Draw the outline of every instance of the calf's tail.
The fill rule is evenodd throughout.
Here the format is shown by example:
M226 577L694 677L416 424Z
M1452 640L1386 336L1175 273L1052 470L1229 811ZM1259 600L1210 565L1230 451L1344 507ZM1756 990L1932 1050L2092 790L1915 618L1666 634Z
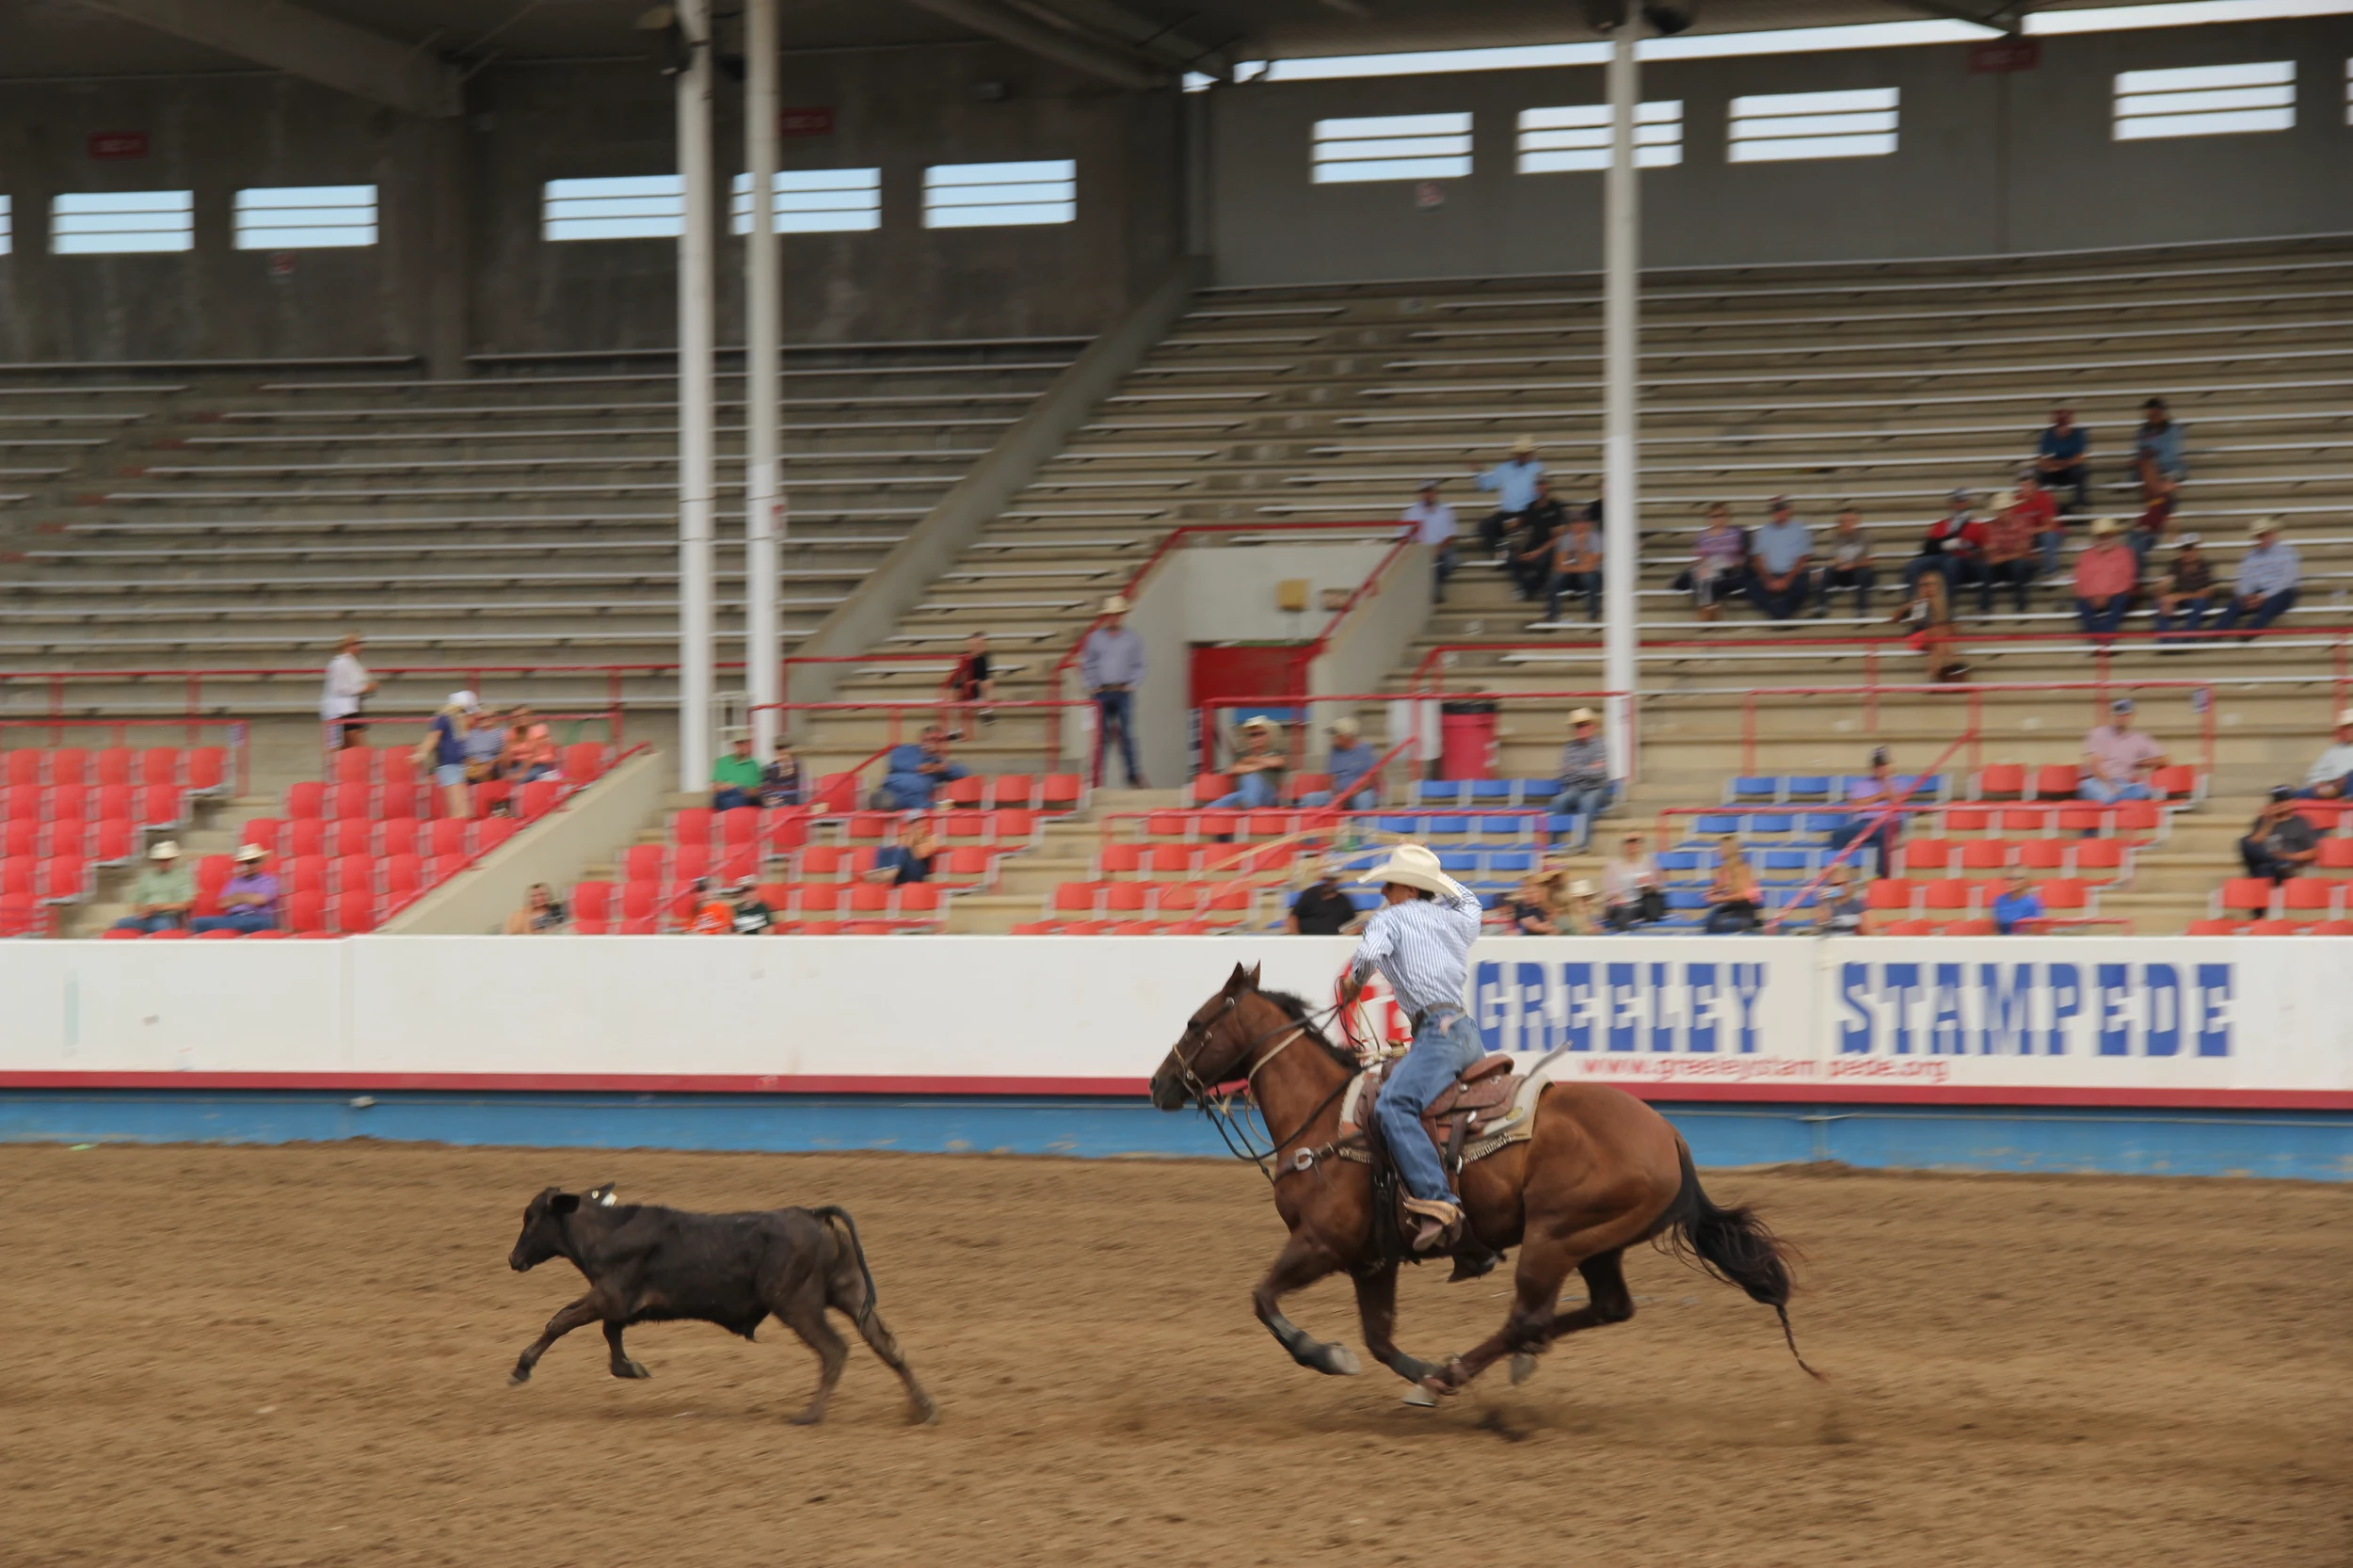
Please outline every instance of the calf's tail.
M828 1205L815 1208L810 1211L831 1229L840 1242L845 1242L857 1266L865 1287L863 1300L854 1316L862 1330L876 1308L878 1293L852 1217L846 1209L838 1206Z
M1755 1302L1774 1307L1794 1359L1811 1377L1822 1378L1798 1352L1786 1309L1793 1287L1788 1264L1793 1251L1748 1207L1721 1208L1706 1196L1699 1182L1688 1145L1680 1146L1681 1188L1668 1211L1669 1222L1659 1239L1675 1253L1712 1276L1740 1288Z

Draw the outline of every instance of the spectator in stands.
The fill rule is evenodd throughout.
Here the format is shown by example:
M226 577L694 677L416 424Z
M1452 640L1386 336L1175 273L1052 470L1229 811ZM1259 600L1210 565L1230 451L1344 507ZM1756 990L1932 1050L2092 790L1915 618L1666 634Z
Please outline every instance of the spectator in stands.
M1752 541L1748 591L1753 602L1766 616L1776 620L1789 620L1802 609L1808 586L1812 535L1806 525L1795 520L1786 498L1775 498L1769 504L1770 521L1757 530Z
M1865 934L1870 912L1861 886L1854 880L1851 865L1841 864L1831 868L1816 896L1816 911L1813 930L1815 935L1849 935Z
M2161 633L2176 631L2197 632L2212 603L2214 583L2211 565L2202 552L2201 536L2195 533L2183 535L2177 542L2174 558L2160 578L2154 594L2155 628ZM2179 643L2190 639L2171 639Z
M1339 886L1345 871L1337 860L1328 859L1319 862L1310 873L1311 881L1293 900L1286 923L1288 932L1296 935L1337 936L1346 934L1361 918L1350 897Z
M1709 506L1705 523L1693 540L1693 564L1677 585L1687 587L1692 594L1697 618L1711 622L1718 618L1721 601L1741 590L1750 544L1746 534L1733 523L1729 507L1720 502Z
M2277 885L2292 878L2317 857L2318 834L2313 824L2300 813L2296 804L2297 792L2281 785L2271 790L2268 800L2238 845L2248 876L2267 878Z
M2012 869L2005 874L2002 890L1991 905L1990 914L1999 935L2040 934L2041 921L2045 919L2045 909L2039 891L2030 885L2024 869Z
M166 840L155 843L148 852L148 865L140 870L132 888L133 914L116 921L113 930L134 930L148 934L182 928L188 923L196 894L192 872L181 864L182 852L176 841Z
M776 926L775 912L760 896L757 887L747 878L734 883L728 890L729 904L729 933L736 935L763 936L774 934Z
M1995 586L2007 584L2012 587L2015 613L2022 616L2028 612L2028 589L2037 577L2036 546L2047 520L2030 500L2025 486L2012 492L1982 527L1982 545L1977 564L1979 616L1991 616ZM2048 496L2039 496L2039 500L2047 507Z
M1897 843L1902 823L1899 811L1879 821L1881 809L1897 805L1904 792L1892 775L1890 755L1886 747L1877 747L1870 753L1868 776L1849 780L1846 793L1853 814L1846 824L1831 832L1826 843L1836 852L1861 840L1876 856L1875 877L1883 878L1893 874ZM1863 850L1858 850L1849 862L1860 866Z
M1554 919L1552 874L1539 869L1529 872L1504 903L1501 910L1507 935L1546 936L1560 934Z
M775 741L771 760L761 770L757 790L758 805L766 808L802 805L805 797L805 780L802 768L787 739L780 737Z
M1943 577L1949 600L1961 587L1981 580L1980 560L1985 536L1984 525L1975 518L1970 492L1957 488L1948 495L1948 511L1929 526L1915 555L1906 563L1901 579L1909 594L1923 574L1933 570Z
M2343 800L2353 794L2353 708L2339 712L2331 744L2321 753L2309 770L2297 793L2299 798Z
M454 693L431 720L426 736L417 745L414 759L419 766L431 765L435 784L442 791L444 815L456 820L472 816L472 803L468 792L465 741L472 714L479 710L478 697L472 690L461 690Z
M1761 884L1737 839L1727 835L1720 843L1718 865L1708 892L1710 908L1702 928L1708 934L1717 935L1748 933L1756 928L1762 897Z
M1556 890L1553 918L1557 933L1563 936L1587 936L1599 935L1603 929L1597 905L1595 885L1588 879L1568 880L1563 888L1561 873L1556 873L1553 885Z
M497 763L497 776L520 783L560 776L561 771L558 757L548 726L538 720L528 706L518 706L510 714L504 751Z
M2135 433L2134 463L2145 504L2170 503L2185 474L2183 427L2171 420L2165 400L2152 397L2144 405L2144 421Z
M1320 807L1337 801L1343 809L1372 810L1380 804L1378 783L1360 785L1370 773L1379 757L1374 747L1359 739L1359 722L1350 714L1335 719L1330 729L1331 741L1326 768L1332 786L1331 790L1309 792L1300 796L1301 805Z
M1146 653L1141 637L1123 623L1130 605L1125 596L1113 595L1104 602L1101 619L1082 641L1080 657L1080 679L1097 711L1098 728L1093 783L1103 785L1107 760L1115 734L1129 788L1150 788L1136 763L1132 734L1133 695L1146 674Z
M2075 424L2073 410L2064 408L2054 410L2049 426L2040 436L2034 468L2041 485L2054 491L2067 491L2066 510L2078 514L2089 508L2089 432Z
M761 779L761 767L752 754L752 739L747 735L740 735L734 740L729 753L714 761L711 776L712 786L712 808L722 811L758 806L757 792Z
M1520 525L1510 540L1508 564L1519 599L1530 600L1542 596L1552 571L1557 541L1565 534L1570 522L1568 511L1552 492L1548 479L1537 481L1535 498L1521 515Z
M2281 540L2278 519L2267 517L2257 520L2249 531L2250 547L2241 559L2233 586L2233 598L2214 625L2217 631L2232 631L2244 625L2250 632L2263 631L2297 603L2299 592L2300 560L2295 547Z
M327 744L332 750L363 744L366 727L360 716L365 698L376 690L376 684L359 659L363 641L357 632L348 632L340 639L337 651L326 667L320 712L328 728Z
M1433 478L1420 487L1417 499L1403 514L1407 536L1431 549L1433 572L1433 603L1444 603L1446 583L1456 568L1455 542L1457 520L1452 507L1438 499L1441 481Z
M940 845L927 819L912 813L898 822L894 843L877 849L874 869L866 873L866 881L899 886L926 882Z
M1952 683L1965 679L1971 666L1959 659L1950 600L1945 575L1931 570L1924 573L1911 584L1910 597L1892 618L1892 623L1905 627L1907 645L1923 656L1930 682Z
M1281 727L1266 715L1257 714L1241 722L1241 747L1225 771L1235 778L1236 789L1210 804L1217 808L1265 808L1278 805L1288 760L1274 742Z
M1862 532L1860 513L1849 508L1839 513L1824 564L1817 569L1814 592L1817 600L1817 618L1827 618L1831 613L1834 589L1853 589L1856 617L1867 617L1875 577L1871 568L1871 544Z
M2077 559L2073 576L2076 610L2083 631L2099 637L2116 632L2131 606L2138 580L2139 558L2120 541L2120 526L2113 519L2100 518L2091 524L2089 545Z
M1535 456L1536 442L1525 435L1514 441L1508 459L1474 476L1478 490L1497 494L1497 509L1481 522L1480 535L1482 550L1499 558L1507 531L1519 522L1522 514L1537 500L1537 485L1546 471Z
M467 779L471 783L488 782L500 776L500 762L506 750L507 728L494 711L479 709L471 714L462 744Z
M1553 816L1572 816L1577 819L1570 853L1583 854L1590 844L1595 818L1609 807L1613 792L1607 741L1598 734L1597 716L1592 709L1578 708L1570 714L1570 739L1564 744L1556 778L1556 792L1547 808Z
M709 877L696 878L681 901L686 910L685 929L688 935L731 935L733 928L733 904L726 891L715 888Z
M1554 541L1546 590L1545 620L1558 621L1563 592L1580 594L1585 601L1587 620L1600 621L1603 584L1603 546L1595 524L1580 516Z
M2041 484L2035 471L2030 468L2021 473L2010 499L2010 510L2021 512L2031 525L2030 539L2040 552L2040 576L2049 578L2057 575L2066 537L2066 525L2054 496Z
M504 930L508 935L551 934L560 932L568 920L568 912L545 883L535 883L528 888L523 904L508 918Z
M190 928L196 933L228 931L248 934L277 929L280 893L280 880L265 868L269 852L261 845L248 843L234 851L235 871L220 891L221 914L196 918Z
M2149 780L2155 770L2167 764L2167 755L2152 736L2131 728L2136 705L2131 697L2118 697L2110 703L2111 721L2088 731L2082 744L2082 772L2078 787L2079 798L2102 804L2154 798L2156 793Z
M875 809L919 811L930 809L936 792L943 785L967 776L968 770L949 758L947 734L936 726L925 732L919 743L904 743L893 747L885 760L885 775L872 801ZM760 780L756 770L752 784L756 788Z
M1603 921L1610 931L1622 931L1665 918L1664 893L1657 862L1645 852L1641 835L1629 834L1623 840L1620 856L1608 862L1603 872Z
M994 698L994 676L985 632L974 632L968 635L966 648L946 681L952 701L956 704L956 722L951 732L952 739L965 739L967 733L961 721L964 714L971 713L977 726L985 726L993 716L984 705Z

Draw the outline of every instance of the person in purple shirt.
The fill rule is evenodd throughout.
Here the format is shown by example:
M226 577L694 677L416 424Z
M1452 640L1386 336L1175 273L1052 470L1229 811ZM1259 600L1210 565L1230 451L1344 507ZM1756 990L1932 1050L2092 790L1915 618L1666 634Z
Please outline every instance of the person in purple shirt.
M192 932L227 931L244 934L277 930L281 884L266 868L268 851L259 844L245 844L235 853L236 870L220 893L221 914L197 918L191 925Z

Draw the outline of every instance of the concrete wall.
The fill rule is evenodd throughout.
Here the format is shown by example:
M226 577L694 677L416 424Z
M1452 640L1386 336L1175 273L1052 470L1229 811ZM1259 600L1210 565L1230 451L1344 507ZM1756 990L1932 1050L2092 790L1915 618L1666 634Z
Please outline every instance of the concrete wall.
M494 65L470 80L465 120L429 123L277 74L0 85L0 189L13 200L15 246L0 262L0 360L418 355L455 374L464 354L664 347L674 343L674 241L541 241L540 185L550 178L668 172L676 167L669 84L641 62ZM883 168L883 228L870 232L784 237L789 342L1096 333L1150 289L1180 245L1179 95L1122 93L1006 48L974 45L787 57L785 104L834 109L832 136L785 138L783 167ZM921 227L920 188L926 164L1059 157L1078 160L1079 214L1071 225L935 232ZM246 185L370 183L379 185L382 240L375 248L296 252L292 276L273 276L266 253L236 251L230 232L233 191ZM196 192L196 251L153 256L52 257L45 251L48 202L58 192L188 187ZM719 341L741 342L741 242L727 233L720 202ZM723 82L714 113L714 157L723 185L742 166L741 88ZM93 133L144 131L150 151L136 160L90 158ZM1001 100L976 98L974 83L1003 83Z
M2345 61L2353 53L2353 17L2042 39L2040 68L2013 75L1970 74L1964 44L1645 64L1642 98L1684 101L1684 162L1642 178L1643 263L1650 267L1999 253L2328 232L2353 229L2353 133L2345 115ZM1600 266L1601 173L1515 173L1515 115L1522 108L1603 102L1603 68L1597 67L1246 86L1212 93L1213 248L1219 283L1245 284L1577 271ZM2109 139L2113 77L2119 71L2282 59L2298 61L2298 125L2289 132L2121 143ZM1729 100L1737 95L1892 87L1900 88L1899 152L1885 157L1733 165L1724 160ZM1474 114L1474 173L1442 183L1443 203L1420 208L1410 182L1314 185L1308 177L1312 123L1321 118L1469 110Z

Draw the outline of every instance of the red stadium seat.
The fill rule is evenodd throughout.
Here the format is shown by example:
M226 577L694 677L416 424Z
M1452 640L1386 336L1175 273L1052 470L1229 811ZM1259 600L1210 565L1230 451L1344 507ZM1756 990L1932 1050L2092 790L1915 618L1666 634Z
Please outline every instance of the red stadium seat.
M1157 875L1182 875L1191 873L1200 863L1201 852L1196 847L1181 843L1172 844L1151 845L1146 856L1148 869Z
M993 841L999 844L1027 844L1034 841L1038 832L1037 813L1024 809L1000 809L992 813L990 835Z
M0 820L0 857L30 856L34 853L40 824L31 817L12 817Z
M1137 916L1147 908L1151 888L1148 883L1129 881L1108 884L1103 890L1101 911L1106 917Z
M2275 893L2274 884L2267 878L2234 877L2224 882L2217 897L2217 908L2226 913L2245 912L2251 915L2268 914Z
M94 825L85 820L73 819L50 822L42 824L36 840L35 853L41 857L60 856L86 857L90 854Z
M324 852L331 857L362 856L374 854L376 824L373 819L354 817L334 820L328 823L325 836Z
M807 808L789 807L765 809L760 813L760 835L768 854L775 856L785 856L808 843L810 819Z
M1945 927L1943 934L1955 936L1993 936L1997 934L1998 927L1992 919L1973 918L1953 922Z
M245 934L236 930L225 929L214 929L193 934L197 940L232 940L241 939Z
M1865 906L1867 910L1882 913L1900 911L1909 912L1916 896L1917 885L1901 879L1884 878L1867 883L1865 892Z
M425 826L414 818L402 819L389 819L378 824L377 849L381 855L420 855L424 851L422 837Z
M521 828L522 824L512 818L490 818L474 824L473 846L475 855L486 854L503 844Z
M1974 795L1980 799L2015 799L2024 795L2026 780L2026 768L2021 763L1990 763L1980 769L1976 778Z
M1881 928L1881 935L1891 936L1925 936L1936 934L1936 927L1932 921L1923 919L1914 919L1889 922Z
M135 754L130 748L121 746L103 748L93 755L92 779L101 787L117 786L127 788L134 783Z
M53 785L46 792L43 814L50 820L87 821L91 817L94 805L92 791L84 783Z
M394 898L403 898L422 891L425 885L424 863L413 853L385 856L382 864L386 891Z
M93 821L109 818L130 818L133 808L133 789L127 784L100 784L94 789L89 815Z
M669 856L668 872L671 881L682 883L712 875L713 861L710 846L706 845L674 845Z
M1206 773L1195 776L1190 788L1190 801L1197 807L1205 807L1233 792L1234 786L1230 776L1221 774Z
M796 891L796 902L799 915L829 920L840 909L843 894L843 886L836 882L799 883Z
M218 746L200 746L189 749L184 755L183 781L187 788L201 792L211 792L223 787L226 782L227 760L225 749Z
M1977 840L1959 846L1958 860L1959 870L1976 872L1998 872L2006 868L2013 852L2012 846L2005 840Z
M2123 878L2125 862L2124 843L2115 839L2079 840L2074 847L2074 871L2077 875L2099 882L2115 882Z
M1034 776L1023 774L1002 774L995 776L988 803L998 808L1027 808L1039 798L1039 780Z
M471 823L464 819L437 819L424 825L424 853L429 856L468 853ZM658 850L660 846L640 846Z
M1927 881L1922 888L1921 913L1932 918L1940 914L1947 915L1967 910L1971 906L1974 885L1966 880Z
M1036 809L1050 815L1066 814L1077 809L1084 795L1084 781L1080 774L1050 773L1041 776L1036 795ZM1000 804L1007 804L1005 797L1000 794Z
M38 898L49 901L69 901L82 898L88 892L89 878L89 863L82 855L55 855L41 860L36 890Z
M2074 797L2079 784L2079 768L2075 763L2043 765L2035 769L2033 797L2041 800L2063 800Z
M851 885L846 890L844 913L851 916L875 916L888 914L891 889L880 885L860 883Z
M327 891L328 862L322 856L291 856L281 862L281 870L287 887L294 892L315 894L323 898Z
M942 813L935 825L939 836L947 840L980 841L989 838L991 824L991 813L977 809L959 809Z
M2338 919L2315 924L2309 934L2318 936L2353 936L2353 920Z
M594 781L605 769L607 748L600 743L584 742L566 745L560 755L560 767L564 780L575 786Z
M1954 807L1943 813L1941 827L1945 834L1973 833L1984 833L1990 831L1996 815L1993 809L1982 808Z
M29 900L34 896L40 863L36 857L28 855L9 857L0 863L0 898Z
M797 863L797 874L800 878L813 880L837 880L845 873L852 862L851 853L839 845L821 844L808 846L800 852Z
M2353 871L2353 839L2328 837L2319 841L2313 869L2320 870Z
M413 789L419 782L418 772L411 747L396 745L377 748L376 776L389 792Z
M724 846L717 861L717 875L723 885L752 881L759 875L761 856L756 845Z
M674 813L671 822L671 840L676 843L696 843L707 845L711 841L714 813L711 808L684 808ZM720 814L729 818L754 815L750 810Z
M515 794L518 815L525 822L536 821L555 808L562 799L563 786L556 781L542 779L522 784Z
M624 924L654 921L658 917L660 888L658 883L648 880L631 880L622 884L620 916Z
M1136 873L1142 865L1143 854L1141 847L1131 843L1110 843L1103 847L1097 857L1098 874L1105 877Z
M2037 839L2024 841L2018 847L2018 866L2027 872L2062 872L2067 868L2071 853L2076 841L2049 839Z
M2056 916L2081 914L2089 907L2089 890L2085 881L2071 879L2055 879L2040 883L2038 889L2047 915Z
M2282 916L2306 920L2332 918L2336 913L2339 900L2345 885L2337 881L2309 877L2297 877L2280 888L2280 909Z
M337 930L349 935L364 934L375 930L377 923L376 894L372 890L345 891L338 896L334 904L334 925Z
M22 748L6 752L6 783L11 789L37 789L44 783L46 753L37 748Z
M104 819L95 824L90 851L91 858L103 864L121 864L133 858L138 852L138 833L136 825L126 818Z
M346 856L330 859L329 866L332 886L338 894L347 895L357 892L364 892L373 898L376 886L377 864L373 856L362 854Z
M977 775L968 775L962 778L950 781L936 798L936 804L952 808L958 807L974 808L983 804L987 780Z
M716 814L721 846L729 849L756 847L760 842L762 812L756 808L741 808Z
M368 785L375 781L374 750L366 747L350 747L334 752L333 783L347 785Z
M2197 793L2198 776L2195 767L2177 764L2154 769L2150 777L2151 787L2166 799L2185 799L2193 797Z
M893 889L893 910L900 919L934 920L938 916L943 901L942 889L928 884L911 884Z
M510 780L493 779L474 785L472 790L471 816L478 819L490 815L497 807L513 801L517 792L516 787Z
M283 856L321 856L325 854L326 824L323 819L308 818L288 822L281 826L277 853Z
M1101 899L1105 885L1094 882L1077 881L1059 884L1051 897L1048 913L1064 916L1092 916Z
M412 782L387 783L377 789L376 796L376 813L385 819L414 819L432 816L440 809L439 792Z
M1193 882L1171 882L1160 884L1157 901L1158 908L1164 913L1189 913L1199 909L1214 889L1206 885Z
M2246 929L2245 935L2265 936L2302 935L2307 928L2304 924L2291 920L2281 919L2266 919L2251 921Z
M2155 836L2164 822L2164 809L2153 802L2136 801L2118 804L2113 812L2114 831L2118 837L2131 842L2145 842Z
M63 747L51 750L48 762L48 780L52 787L66 786L88 787L91 782L88 767L88 753L80 747Z
M978 846L958 846L948 850L943 856L936 860L932 876L952 887L983 887L994 878L993 857L987 849Z
M2217 936L2236 935L2242 930L2241 922L2226 919L2202 919L2191 921L2185 929L2185 935L2196 936Z
M220 891L232 873L232 862L228 855L213 855L200 857L197 865L195 877L197 897L191 912L198 917L220 913Z
M186 815L181 791L174 785L146 785L136 790L133 817L143 826L158 828L174 826L184 820Z
M182 782L182 755L175 747L149 747L139 753L136 782L147 787L168 786L176 789Z
M326 799L326 786L320 783L306 781L293 784L289 787L287 796L287 815L289 819L317 819L323 815Z
M321 891L294 891L286 897L284 922L287 928L297 936L316 935L326 931L327 900Z
M428 886L438 886L461 873L468 864L468 856L456 855L444 855L429 857L425 862L425 873Z
M131 929L110 928L101 933L101 940L141 939L148 935L145 931ZM0 928L0 936L10 934Z

